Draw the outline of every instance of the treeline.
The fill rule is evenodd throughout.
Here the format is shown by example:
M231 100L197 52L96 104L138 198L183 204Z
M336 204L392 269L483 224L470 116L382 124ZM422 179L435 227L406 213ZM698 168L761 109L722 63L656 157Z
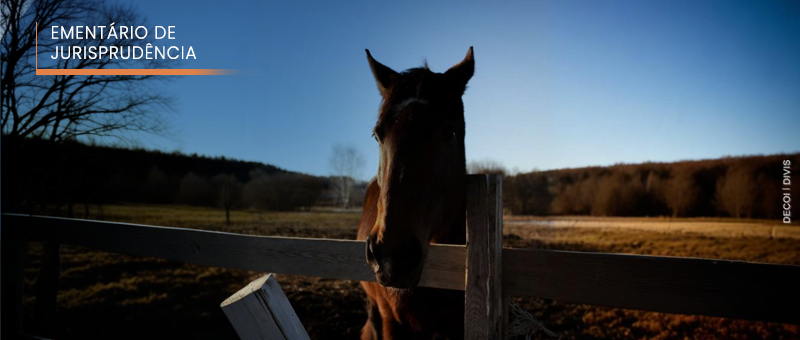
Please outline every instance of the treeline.
M318 205L341 205L345 201L339 193L341 181L355 187L347 193L352 206L360 206L366 184L291 172L263 163L153 151L88 145L77 142L54 143L32 138L20 139L3 136L1 141L2 185L2 212L40 213L44 209L65 211L68 216L80 216L79 208L115 203L181 204L218 207L226 209L296 210ZM733 157L711 160L634 164L541 171L506 176L504 180L504 205L509 213L540 215L652 216L725 216L743 218L780 218L782 213L781 192L784 160L791 160L793 170L800 164L800 153L786 155ZM470 162L471 173L504 173L503 166L495 162Z
M2 136L2 211L32 213L47 209L68 211L67 215L73 215L73 209L113 203L183 204L220 207L229 209L248 208L271 210L291 210L311 207L324 197L329 185L328 179L291 172L267 164L185 154L89 145L77 142L54 143L32 138L18 139Z
M761 218L776 219L782 217L781 188L783 177L783 160L791 160L793 170L800 164L800 153L785 155L734 157L709 160L662 163L626 164L604 167L592 167L534 172L507 176L504 180L504 206L513 214L552 215L635 216L722 216L740 218Z

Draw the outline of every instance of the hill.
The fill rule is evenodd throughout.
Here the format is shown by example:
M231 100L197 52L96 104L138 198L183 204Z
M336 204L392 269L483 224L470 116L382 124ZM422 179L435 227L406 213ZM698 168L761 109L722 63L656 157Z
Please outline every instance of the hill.
M88 145L78 142L55 143L39 139L14 139L2 136L2 206L4 212L36 212L48 208L66 208L71 216L74 204L102 204L126 202L156 204L174 203L209 206L232 206L257 205L266 209L290 210L300 206L311 206L321 193L325 184L323 179L284 170L269 164L211 157L135 149Z

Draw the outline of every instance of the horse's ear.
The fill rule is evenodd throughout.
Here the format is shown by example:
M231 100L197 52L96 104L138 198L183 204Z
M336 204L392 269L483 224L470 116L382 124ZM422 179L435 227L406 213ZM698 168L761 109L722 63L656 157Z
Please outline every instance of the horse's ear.
M473 47L470 47L465 57L462 61L455 65L445 72L445 75L452 78L457 85L459 90L463 93L469 80L470 80L474 73L474 64Z
M368 49L366 49L367 58L372 72L376 81L379 91L383 97L391 83L398 75L398 73L386 66L380 63L373 58L370 53Z

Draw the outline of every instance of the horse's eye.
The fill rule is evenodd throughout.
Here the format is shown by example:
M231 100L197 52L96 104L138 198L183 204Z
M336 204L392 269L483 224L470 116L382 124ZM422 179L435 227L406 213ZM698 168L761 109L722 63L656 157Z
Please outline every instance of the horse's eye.
M380 143L380 141L376 134L373 131L372 136L376 141L376 142Z
M443 134L444 139L448 142L452 142L455 138L456 134L456 132L451 130L445 130Z

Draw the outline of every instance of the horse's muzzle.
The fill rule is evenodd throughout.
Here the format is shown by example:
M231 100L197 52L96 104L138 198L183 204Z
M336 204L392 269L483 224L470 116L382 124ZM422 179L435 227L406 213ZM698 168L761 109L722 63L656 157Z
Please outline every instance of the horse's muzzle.
M391 252L387 251L388 248L385 242L377 241L376 234L370 234L366 242L366 258L370 267L376 275L376 281L383 286L398 288L413 288L419 284L424 262L423 250L419 241L413 238L408 240Z

